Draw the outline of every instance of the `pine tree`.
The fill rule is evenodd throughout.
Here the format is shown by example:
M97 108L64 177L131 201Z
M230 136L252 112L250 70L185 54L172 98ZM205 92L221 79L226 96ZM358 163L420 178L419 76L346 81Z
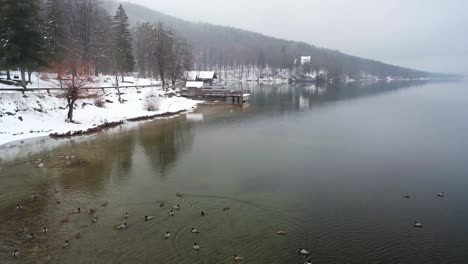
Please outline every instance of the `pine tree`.
M132 52L132 37L129 28L129 20L122 5L120 5L114 17L113 29L114 41L114 59L116 71L120 73L122 77L122 81L124 81L124 74L132 71L134 66L134 60Z
M5 12L5 8L0 8L0 69L4 69L2 68L5 67L4 48L3 46L5 42L6 37L7 30L6 32L5 24L6 16ZM0 4L2 7L6 5L6 0L0 0Z
M27 69L34 69L44 64L43 39L40 30L39 7L38 0L7 0L2 3L3 14L2 15L4 19L2 31L5 30L1 39L0 45L3 49L2 53L5 67L10 68L19 68L21 71L21 82L23 87L26 88L26 82L25 73Z
M46 20L44 24L44 28L45 48L48 53L48 57L49 61L54 62L58 62L61 58L63 54L66 40L66 35L64 27L63 7L63 0L47 0L46 5Z

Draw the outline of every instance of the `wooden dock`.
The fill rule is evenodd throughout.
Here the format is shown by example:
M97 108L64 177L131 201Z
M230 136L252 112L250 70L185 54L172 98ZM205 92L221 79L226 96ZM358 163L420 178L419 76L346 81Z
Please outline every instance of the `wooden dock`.
M229 103L237 103L241 104L249 101L250 93L244 90L242 91L238 90L218 89L185 89L180 92L180 96L192 99L199 100L220 100L225 101Z

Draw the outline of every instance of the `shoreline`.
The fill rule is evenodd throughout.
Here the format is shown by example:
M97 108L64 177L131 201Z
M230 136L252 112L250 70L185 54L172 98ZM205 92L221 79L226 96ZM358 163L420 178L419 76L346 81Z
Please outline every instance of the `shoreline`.
M71 138L84 136L95 135L110 129L125 125L131 123L137 123L145 121L153 121L166 118L174 118L180 115L193 112L197 108L196 106L191 109L185 109L173 112L171 111L153 115L148 115L117 121L111 122L107 122L87 128L83 130L71 130L66 132L60 133L56 133L44 134L39 131L35 133L37 134L30 133L30 136L24 137L12 138L13 140L6 141L0 142L0 151L7 148L9 144L13 144L16 142L25 141L42 138L61 139Z
M20 93L0 93L0 151L4 151L4 146L14 142L39 137L45 137L58 138L93 134L108 128L115 127L127 123L174 116L186 112L192 111L202 102L175 96L167 96L163 90L150 88L145 90L127 89L119 95L115 90L105 94L99 91L89 94L90 96L80 100L76 103L73 118L76 122L64 122L68 110L65 106L65 100L56 93L51 94L34 92L24 95ZM100 100L103 105L97 105L96 100ZM119 103L120 95L125 102Z
M169 118L178 116L184 113L188 113L193 112L186 109L185 110L181 110L174 112L167 112L148 116L144 116L113 122L106 122L102 124L86 129L87 130L70 131L63 133L52 133L48 135L51 138L68 138L96 134L105 130L123 125L128 122L138 122L151 120L155 120L163 118ZM192 110L196 109L196 107L192 109ZM6 143L2 145L9 144Z

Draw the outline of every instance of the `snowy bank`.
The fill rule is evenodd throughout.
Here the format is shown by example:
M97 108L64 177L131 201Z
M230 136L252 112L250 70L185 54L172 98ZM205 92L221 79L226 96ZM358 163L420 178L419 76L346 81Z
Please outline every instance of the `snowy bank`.
M65 122L67 114L66 100L60 97L61 93L57 91L50 94L43 92L28 92L24 94L17 92L0 92L0 145L14 141L28 138L46 136L53 134L81 134L75 132L84 131L110 123L121 123L130 120L137 120L143 117L157 117L158 115L175 114L185 111L192 111L196 106L197 102L192 100L175 96L165 96L163 91L157 88L146 88L142 89L121 89L121 97L125 102L119 103L117 90L90 90L86 95L87 99L81 99L76 102L73 119L76 123L69 123Z

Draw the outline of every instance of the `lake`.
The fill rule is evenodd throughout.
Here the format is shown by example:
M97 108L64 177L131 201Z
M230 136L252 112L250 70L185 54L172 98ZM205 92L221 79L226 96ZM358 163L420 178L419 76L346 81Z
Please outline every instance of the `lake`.
M326 87L310 85L274 85L242 84L252 92L250 105L209 104L200 106L195 113L168 119L129 124L97 135L59 140L45 138L29 140L0 147L0 263L233 263L232 257L235 253L245 258L244 263L304 263L305 259L296 252L299 247L309 249L314 263L466 263L468 258L468 86L466 82L415 82L359 83ZM19 259L8 258L15 249L21 250ZM128 222L128 230L115 230L116 225ZM168 214L174 205L181 205L173 217ZM288 230L288 236L277 236L277 230ZM156 216L155 220L144 222L144 215ZM199 253L191 248L196 241L201 247ZM424 228L414 228L414 221L422 222ZM67 249L61 249L66 238L71 244ZM24 238L33 231L37 237L30 240ZM48 226L48 234L41 234L42 226ZM200 234L190 233L192 227L200 229ZM14 210L17 203L23 204L23 210ZM167 230L173 235L170 239L163 238ZM446 192L445 198L437 198L438 192ZM71 214L79 206L82 214ZM97 210L93 216L88 213L91 208ZM32 199L32 193L38 193L38 199ZM97 223L90 222L97 215ZM402 198L409 193L410 199Z

